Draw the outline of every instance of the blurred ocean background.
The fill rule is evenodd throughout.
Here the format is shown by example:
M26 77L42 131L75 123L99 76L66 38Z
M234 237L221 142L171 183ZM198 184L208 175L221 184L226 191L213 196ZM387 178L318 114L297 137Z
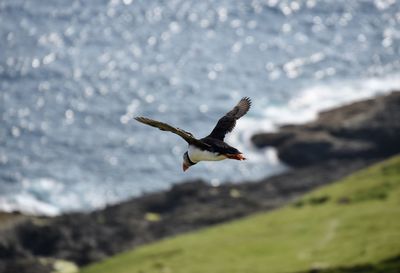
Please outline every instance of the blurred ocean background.
M254 132L273 130L280 124L306 121L314 117L319 110L391 90L400 87L400 3L393 0L325 0L269 1L123 0L72 1L52 0L0 0L0 210L52 215L67 211L83 211L97 208L148 192L168 188L171 184L202 177L215 185L229 181L250 181L285 170L272 149L256 150L248 140ZM217 120L245 95L253 98L253 109L241 120L227 141L241 150L250 159L244 162L228 161L197 164L184 174L181 169L182 155L186 150L186 143L178 137L135 122L132 117L142 115L168 122L203 138L211 131Z

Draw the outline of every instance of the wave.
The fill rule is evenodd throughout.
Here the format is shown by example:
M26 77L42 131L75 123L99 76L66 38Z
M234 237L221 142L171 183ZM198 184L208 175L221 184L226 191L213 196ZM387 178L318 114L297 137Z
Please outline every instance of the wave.
M73 199L74 197L70 194L66 194L65 189L65 185L53 179L47 178L41 178L37 179L23 179L20 186L21 188L20 192L16 194L9 194L4 196L0 196L0 211L11 212L17 211L32 215L40 215L55 216L60 214L63 208L67 207L72 208L72 206L78 204Z
M315 119L317 116L318 112L349 103L379 95L386 94L393 90L400 88L400 74L393 74L385 77L360 79L336 82L332 82L316 85L300 90L297 95L291 98L285 106L271 106L264 110L264 118L272 122L267 127L274 129L279 125L287 123L303 123Z
M32 193L26 192L22 192L24 193L19 193L12 196L0 196L0 211L7 212L21 212L25 214L32 215L38 215L55 216L60 214L61 212L59 208L46 202L41 201L36 198Z

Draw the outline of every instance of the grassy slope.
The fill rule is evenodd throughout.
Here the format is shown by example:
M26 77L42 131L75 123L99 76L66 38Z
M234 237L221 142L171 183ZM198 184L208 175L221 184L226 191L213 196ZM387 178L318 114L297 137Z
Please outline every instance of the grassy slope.
M296 272L319 268L345 266L369 263L375 263L400 254L400 155L387 161L355 174L337 183L324 187L312 192L293 204L272 212L259 214L229 223L168 239L121 254L83 269L82 273L126 273L152 273L156 272L191 273L238 272L263 273Z

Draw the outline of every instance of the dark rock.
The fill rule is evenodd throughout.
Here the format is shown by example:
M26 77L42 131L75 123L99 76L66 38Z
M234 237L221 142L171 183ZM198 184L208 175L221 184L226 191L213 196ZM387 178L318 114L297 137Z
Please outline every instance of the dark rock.
M354 103L320 113L317 120L303 125L286 125L281 127L279 132L275 133L256 134L252 139L254 143L257 147L273 146L277 148L279 158L286 163L293 166L305 166L322 162L327 160L336 159L377 158L381 158L396 154L400 152L400 91L395 91L390 94L385 96L380 96L375 98Z
M337 138L324 132L299 132L297 136L287 142L278 148L279 156L282 161L289 163L294 166L306 166L331 159L367 158L371 158L378 154L375 147L372 143L361 140L360 141L348 140Z
M32 254L39 256L47 256L54 252L57 248L57 244L63 236L62 230L48 225L39 225L32 222L28 222L18 228L17 232L21 241L21 244L24 249L28 249Z
M6 260L1 260L0 263L0 273L50 273L54 271L53 265L49 264L44 264L37 258L26 258L28 259Z
M280 145L294 136L294 134L290 132L281 132L279 133L260 133L256 134L251 137L251 141L253 142L256 147L261 148L268 146L272 146L275 147Z

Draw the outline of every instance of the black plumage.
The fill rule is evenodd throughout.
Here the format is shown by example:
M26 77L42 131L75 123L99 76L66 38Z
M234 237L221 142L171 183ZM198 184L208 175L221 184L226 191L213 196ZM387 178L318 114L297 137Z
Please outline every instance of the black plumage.
M217 124L211 133L208 137L221 140L224 140L225 136L228 132L231 132L234 128L236 124L236 121L247 113L251 106L251 102L250 98L246 97L243 97L235 107L224 116L220 118Z
M240 153L240 151L233 147L229 145L225 142L221 140L214 138L210 137L206 137L200 140L202 141L202 142L207 144L211 147L205 149L205 150L216 153L221 154L236 154Z

